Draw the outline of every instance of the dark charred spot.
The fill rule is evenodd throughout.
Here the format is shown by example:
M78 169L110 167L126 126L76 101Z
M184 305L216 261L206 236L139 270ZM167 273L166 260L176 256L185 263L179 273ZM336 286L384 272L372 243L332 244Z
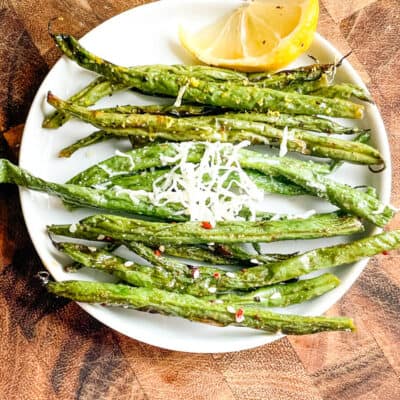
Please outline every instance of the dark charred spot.
M232 253L225 247L221 245L217 245L215 249L216 249L216 252L220 255L230 257L232 256Z

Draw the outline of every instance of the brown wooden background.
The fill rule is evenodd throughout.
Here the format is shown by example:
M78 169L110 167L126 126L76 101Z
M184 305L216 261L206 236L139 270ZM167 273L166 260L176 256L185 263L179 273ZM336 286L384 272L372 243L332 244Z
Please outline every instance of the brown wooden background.
M186 354L162 350L131 340L101 325L73 303L48 296L33 276L43 268L34 250L25 228L15 187L1 186L0 194L0 399L223 399L314 399L340 399L391 400L400 399L400 337L399 320L400 280L399 251L373 259L361 277L340 303L330 310L330 314L346 314L354 316L359 329L355 334L330 333L298 338L291 337L253 350L230 354L208 355ZM146 1L124 0L0 0L0 155L15 160L22 127L35 92L44 76L60 55L46 33L47 20L62 14L67 31L80 36L107 18ZM400 5L399 0L322 0L319 31L344 53L353 50L350 60L368 84L383 115L390 136L394 166L393 204L400 206L400 142ZM400 227L400 218L396 218L390 228Z

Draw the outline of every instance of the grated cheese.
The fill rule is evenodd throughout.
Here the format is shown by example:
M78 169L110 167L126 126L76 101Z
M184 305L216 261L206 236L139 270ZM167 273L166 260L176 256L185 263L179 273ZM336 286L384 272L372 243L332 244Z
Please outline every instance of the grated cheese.
M239 212L245 207L250 210L251 220L255 220L257 205L264 199L264 193L251 180L241 167L239 163L239 150L250 145L247 141L234 145L227 143L204 143L204 154L199 164L188 162L188 156L192 143L182 143L176 146L177 155L173 157L161 157L162 163L178 162L169 173L160 177L154 181L151 200L154 205L161 206L170 203L181 203L192 221L209 221L213 227L217 221L240 219ZM226 185L226 183L233 172L238 177Z
M329 86L330 85L334 82L337 70L337 66L338 60L336 56L334 59L333 66L333 68L329 68L331 69L327 72L328 81Z
M280 299L282 297L280 293L281 292L274 292L270 297L270 299Z
M135 164L131 155L124 153L118 150L116 150L115 153L118 156L128 158L131 165L131 169L134 169L135 165Z
M292 132L289 132L288 128L286 125L284 129L283 129L281 142L280 144L279 157L283 157L287 154L288 150L287 144L289 138L290 140Z
M180 107L182 104L183 97L188 87L188 83L187 82L184 86L180 87L177 97L174 104L175 107Z
M310 266L310 253L306 253L302 255L298 258L298 260L302 265L303 268L309 268Z
M130 198L132 202L138 204L142 197L143 198L148 198L150 193L143 190L132 190L124 188L120 186L113 186L112 189L117 197L121 197L121 195L126 195Z
M77 225L74 223L70 225L69 230L70 233L75 233L77 230Z
M202 143L204 147L204 154L199 163L192 163L188 161L189 153L193 143L185 142L173 145L177 153L172 157L160 155L161 164L175 164L168 173L161 176L153 182L152 192L147 192L143 190L130 190L117 185L112 188L116 196L123 198L129 197L131 201L137 203L142 200L150 201L154 206L165 206L172 203L180 204L183 210L181 214L190 216L190 221L206 221L214 227L217 221L230 220L242 220L239 214L244 209L249 210L250 220L256 220L256 212L264 198L264 191L258 188L241 167L239 161L239 151L251 143L246 141L235 145L228 143Z
M100 168L107 174L109 178L120 175L124 174L123 170L122 172L118 171L119 172L114 171L110 168L109 168L105 165L101 163L99 163L98 166Z

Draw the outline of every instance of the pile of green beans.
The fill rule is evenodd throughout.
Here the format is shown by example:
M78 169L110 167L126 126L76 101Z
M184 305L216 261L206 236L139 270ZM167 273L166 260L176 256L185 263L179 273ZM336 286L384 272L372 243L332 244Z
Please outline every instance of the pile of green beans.
M49 182L35 176L4 159L0 159L0 183L10 183L59 197L68 208L88 207L107 212L90 216L76 223L48 226L47 230L57 250L69 256L73 263L68 272L86 268L103 271L118 279L119 283L85 282L81 281L45 282L49 292L77 301L127 307L181 317L198 322L254 328L273 333L304 334L335 330L354 331L353 321L346 317L307 317L273 312L266 307L284 307L308 301L335 289L341 281L330 272L308 277L324 269L350 264L363 258L400 248L400 231L387 232L343 244L315 249L299 254L263 254L258 243L297 239L310 239L354 234L364 230L364 221L383 227L391 220L396 210L379 200L373 188L362 190L336 181L328 175L346 162L377 167L385 163L380 152L368 144L371 134L370 130L341 124L330 117L358 119L363 117L364 107L359 101L371 102L369 95L361 88L348 83L332 84L332 76L338 64L317 64L274 73L247 73L205 66L157 65L122 67L97 57L84 48L71 35L50 34L58 47L70 60L100 75L66 101L49 92L46 100L57 110L44 118L43 127L56 130L74 116L100 129L61 150L59 157L69 157L82 148L117 137L130 139L133 149L125 153L119 153L82 171L64 183ZM276 215L263 211L255 214L255 220L249 220L250 210L244 206L239 212L240 221L192 221L181 203L153 204L149 195L159 179L164 179L178 166L183 147L189 145L186 162L196 164L201 162L210 142L240 143L244 141L287 149L304 155L330 159L331 163L268 155L247 149L238 150L238 163L252 183L264 192L288 196L310 195L324 199L339 208L336 212L305 216ZM172 98L171 103L164 105L123 105L100 109L88 108L103 98L124 89L147 94ZM224 175L224 189L235 190L241 182L239 174L233 171ZM114 252L122 245L147 262L135 262ZM221 148L220 157L233 146L225 144ZM332 135L355 135L349 140ZM73 242L55 241L66 236ZM82 245L82 240L96 243ZM191 265L197 261L203 262L200 266Z

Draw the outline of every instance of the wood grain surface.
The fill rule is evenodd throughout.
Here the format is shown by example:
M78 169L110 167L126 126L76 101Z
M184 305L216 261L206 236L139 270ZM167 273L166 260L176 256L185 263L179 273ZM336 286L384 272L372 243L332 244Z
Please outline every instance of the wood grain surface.
M355 334L329 333L303 337L290 337L256 349L231 354L205 355L178 353L159 349L127 338L105 327L85 313L74 303L49 296L41 287L34 275L43 268L28 236L21 213L17 188L2 185L0 192L0 399L219 399L306 399L312 400L333 399L393 400L400 399L400 326L400 252L374 258L350 291L328 314L346 314L354 316L359 329ZM80 36L104 20L122 11L146 2L134 0L0 0L0 156L16 161L23 124L33 97L44 76L60 55L47 35L47 21L54 16L64 15L66 31ZM399 0L322 0L319 31L344 53L352 50L350 60L368 85L382 113L389 133L393 159L393 205L400 206L400 5ZM391 228L400 228L400 216L391 223Z

